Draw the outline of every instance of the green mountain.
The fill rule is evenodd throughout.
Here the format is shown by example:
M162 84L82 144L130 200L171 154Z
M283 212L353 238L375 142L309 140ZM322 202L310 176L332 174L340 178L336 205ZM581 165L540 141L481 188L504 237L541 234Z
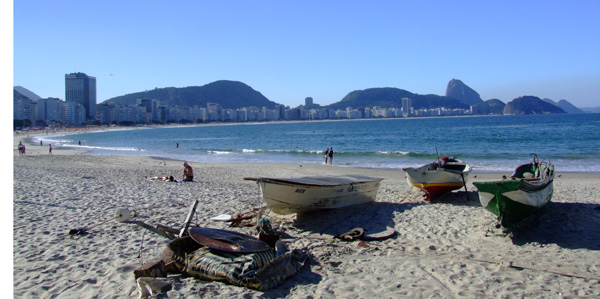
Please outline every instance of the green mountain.
M515 115L538 114L547 114L562 113L566 113L565 111L558 107L550 103L544 101L537 97L533 96L523 96L513 100L507 104L504 108L503 115Z
M201 86L195 86L180 88L171 87L165 88L158 88L151 90L124 95L106 100L104 103L108 103L112 102L130 105L136 104L137 98L154 99L160 101L162 105L177 106L186 106L191 107L195 105L206 107L207 103L215 103L219 104L226 109L234 109L253 106L273 109L277 103L269 100L260 93L242 82L221 80Z
M474 105L472 105L472 108L473 114L484 115L502 115L506 104L498 99L491 99Z
M348 94L339 102L326 106L326 108L335 109L344 109L348 107L358 108L363 107L368 107L379 106L389 108L402 108L402 98L408 98L412 99L412 104L414 109L423 109L443 107L450 109L458 108L469 109L469 105L450 97L428 94L430 95L422 95L416 94L397 88L371 88L369 89L353 91Z

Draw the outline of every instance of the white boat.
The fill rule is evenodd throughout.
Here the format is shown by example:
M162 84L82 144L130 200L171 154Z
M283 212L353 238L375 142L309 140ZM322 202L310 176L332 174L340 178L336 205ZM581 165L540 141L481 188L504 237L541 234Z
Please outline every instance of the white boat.
M466 182L472 169L469 164L457 159L443 157L442 162L432 162L416 168L403 168L407 175L406 178L409 185L416 187L424 191L426 200L432 200L437 198L444 194L462 187L466 186Z
M262 192L264 199L268 206L274 213L283 215L295 213L338 208L375 201L380 184L383 179L359 175L351 175L347 176L317 176L294 178L244 178L247 180L253 180L257 182Z

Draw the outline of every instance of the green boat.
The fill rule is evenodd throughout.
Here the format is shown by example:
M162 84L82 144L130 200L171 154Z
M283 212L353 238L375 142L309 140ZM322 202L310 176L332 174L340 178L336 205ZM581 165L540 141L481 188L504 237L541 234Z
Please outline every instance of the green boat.
M481 204L484 208L497 216L499 224L497 227L501 228L505 231L509 231L523 223L532 215L544 208L551 199L553 192L554 166L548 162L540 162L535 154L532 154L533 158L533 162L517 167L511 177L499 181L481 182L473 182L478 191Z

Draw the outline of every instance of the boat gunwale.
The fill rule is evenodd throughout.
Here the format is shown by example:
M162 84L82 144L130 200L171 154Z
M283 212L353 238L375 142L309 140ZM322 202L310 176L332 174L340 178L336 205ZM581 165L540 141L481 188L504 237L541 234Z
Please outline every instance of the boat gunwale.
M469 163L458 159L456 162L448 162L448 165L464 165L464 168L461 170L449 168L441 165L436 161L424 164L420 166L416 167L406 167L401 169L406 172L413 171L417 172L418 171L422 171L422 169L427 168L432 164L436 169L425 169L425 171L437 171L439 170L455 174L461 174L461 173L465 174L470 172L473 170Z
M381 182L384 178L371 177L367 177L361 176L362 180L356 180L352 181L350 180L342 182L335 182L335 177L314 176L312 177L286 178L256 178L255 180L259 183L266 183L281 184L301 186L326 187L337 187L347 185L365 184ZM330 179L332 182L318 183L311 183L298 181L302 179L314 180L319 178ZM343 176L342 178L352 179L352 177Z

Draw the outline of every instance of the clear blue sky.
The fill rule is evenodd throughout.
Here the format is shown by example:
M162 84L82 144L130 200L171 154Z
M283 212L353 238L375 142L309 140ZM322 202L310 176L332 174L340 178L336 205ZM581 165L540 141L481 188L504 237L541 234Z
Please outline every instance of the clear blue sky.
M556 100L566 99L578 107L600 106L600 1L226 1L166 1L150 0L104 1L21 0L13 2L13 85L20 85L44 97L65 98L64 75L75 71L97 77L97 102L117 96L155 88L200 86L222 79L243 82L273 101L294 107L304 103L304 98L310 96L317 104L326 105L339 101L350 91L376 87L396 87L416 93L444 95L447 83L456 77L479 93L483 100L497 98L506 103L519 96L530 95Z

